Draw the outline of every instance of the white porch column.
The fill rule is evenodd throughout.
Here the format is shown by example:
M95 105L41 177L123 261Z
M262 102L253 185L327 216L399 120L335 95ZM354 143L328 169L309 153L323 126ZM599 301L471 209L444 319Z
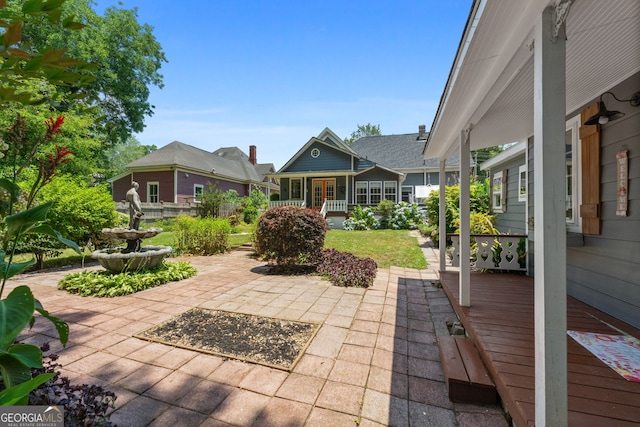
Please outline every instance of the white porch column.
M565 167L565 62L566 52L564 35L554 38L552 33L555 20L553 9L548 6L536 22L535 33L534 78L534 180L536 184L534 197L535 275L535 421L536 427L555 426L566 426L568 422L567 383L566 256L565 188L566 184Z
M445 165L446 159L439 161L439 240L439 271L446 271L446 196L446 174Z
M470 173L469 169L470 163L470 138L469 140L470 129L463 129L460 135L460 149L459 153L460 161L460 199L459 204L460 214L460 249L459 286L459 302L461 306L468 307L471 305L470 294Z
M348 213L349 197L349 175L345 175L345 194L346 208L345 206L346 212L344 213Z

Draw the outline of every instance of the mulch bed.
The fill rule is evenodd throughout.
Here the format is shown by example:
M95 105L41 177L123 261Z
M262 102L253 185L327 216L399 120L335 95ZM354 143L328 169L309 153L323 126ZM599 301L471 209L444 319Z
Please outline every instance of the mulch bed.
M279 319L239 313L199 308L193 308L171 319L134 335L138 338L235 359L256 363L288 371L292 370L298 360L319 328L318 324Z

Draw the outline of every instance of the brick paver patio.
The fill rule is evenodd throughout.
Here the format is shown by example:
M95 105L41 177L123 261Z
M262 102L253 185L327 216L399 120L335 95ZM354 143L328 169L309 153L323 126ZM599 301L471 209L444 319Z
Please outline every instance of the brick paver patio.
M186 426L275 426L279 427L312 426L508 426L500 407L451 403L448 399L437 347L437 335L448 333L445 322L455 318L444 292L432 284L438 277L433 269L417 270L393 267L379 270L373 287L368 289L340 288L316 277L265 275L261 263L243 252L208 257L184 257L199 270L195 277L123 297L104 299L80 297L56 289L58 281L74 269L22 275L9 282L9 287L27 283L47 310L67 321L71 330L69 344L62 349L49 322L39 319L32 330L22 336L23 341L37 344L50 341L64 372L74 383L99 384L117 394L116 408L110 419L120 426ZM179 314L195 306L321 323L321 327L292 372L288 372L132 338L133 334ZM424 245L425 255L432 266L437 266L437 253L428 243Z

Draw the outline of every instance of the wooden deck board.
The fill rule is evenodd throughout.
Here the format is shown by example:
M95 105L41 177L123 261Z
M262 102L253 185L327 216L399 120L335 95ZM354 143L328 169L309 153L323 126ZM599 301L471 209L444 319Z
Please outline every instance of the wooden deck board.
M441 282L467 332L472 339L493 379L505 406L518 426L533 426L535 418L535 406L534 299L533 278L521 275L471 273L471 307L460 307L458 303L458 272L441 272ZM569 426L596 425L619 426L636 425L640 420L640 383L627 381L567 335ZM616 334L623 332L640 338L640 330L633 327L568 296L567 301L567 322L569 330Z

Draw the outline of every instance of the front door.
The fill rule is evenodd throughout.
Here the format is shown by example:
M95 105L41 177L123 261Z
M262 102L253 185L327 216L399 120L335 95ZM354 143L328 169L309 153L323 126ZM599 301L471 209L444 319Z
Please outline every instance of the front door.
M312 205L313 209L321 209L325 200L335 200L336 194L336 179L314 179L312 182L313 196L312 201Z

